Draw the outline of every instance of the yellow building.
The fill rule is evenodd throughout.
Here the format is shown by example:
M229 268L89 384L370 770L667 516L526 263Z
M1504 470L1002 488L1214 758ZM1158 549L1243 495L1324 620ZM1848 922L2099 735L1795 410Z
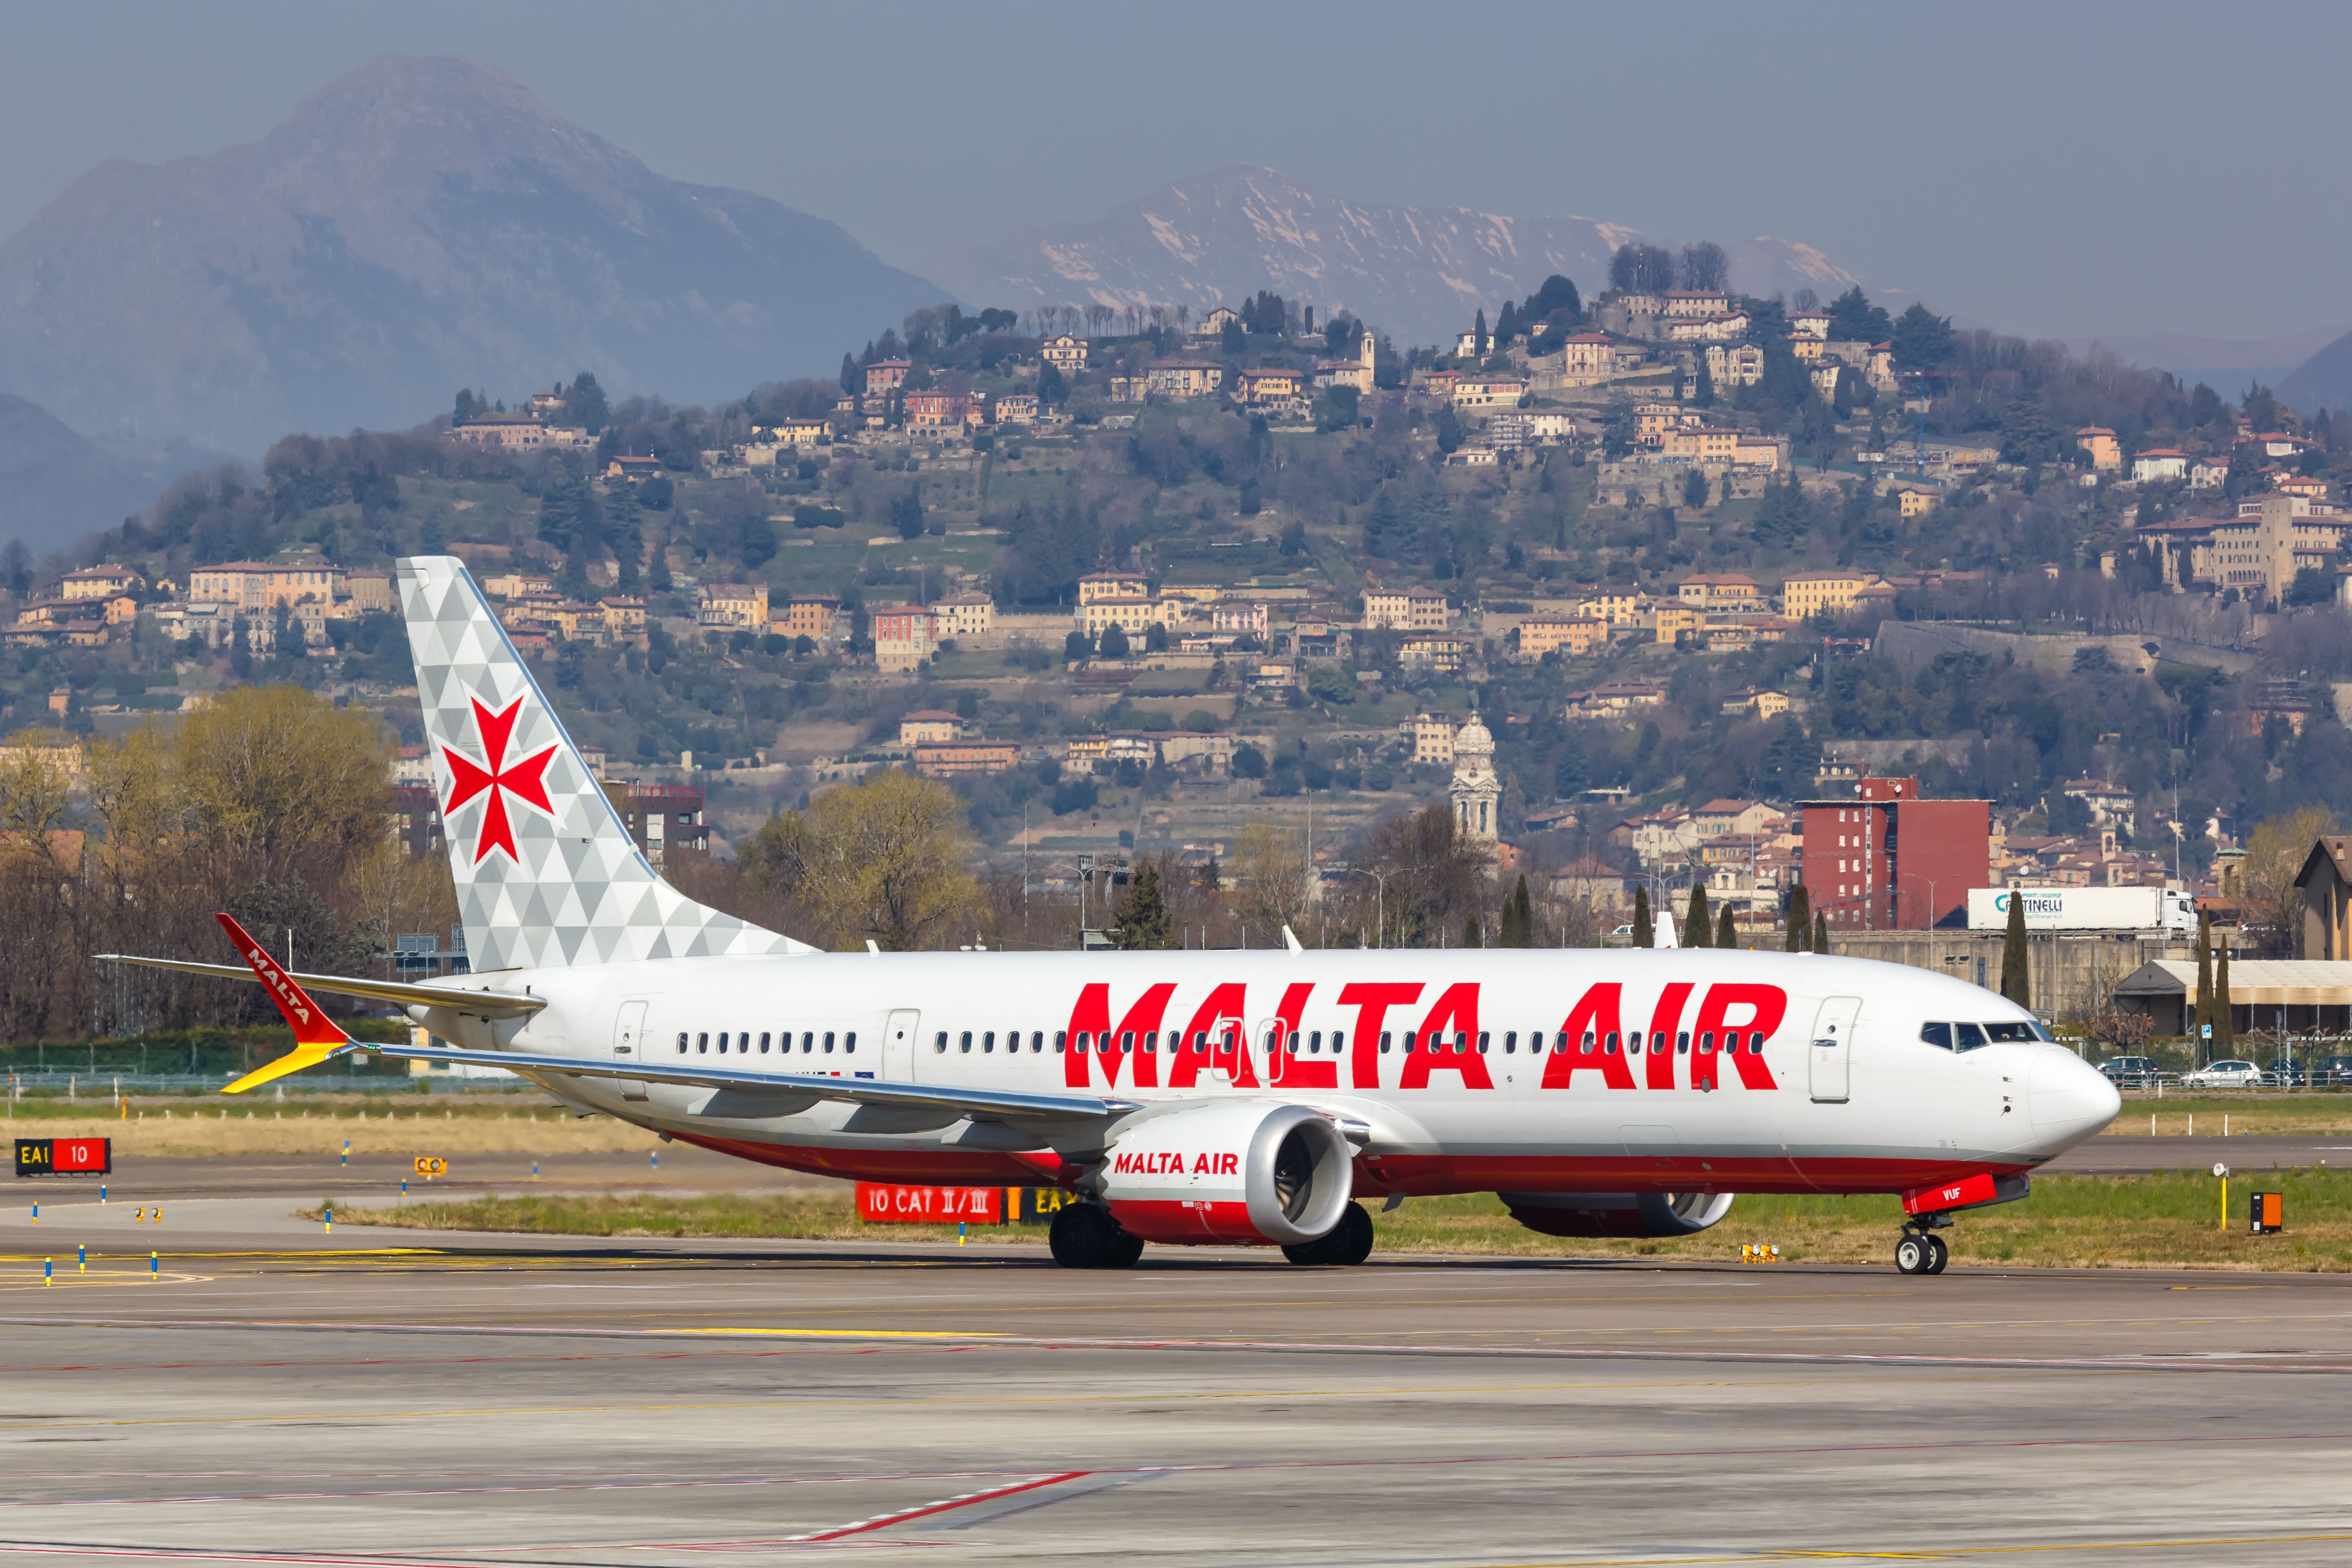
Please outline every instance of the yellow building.
M1403 721L1399 727L1402 736L1411 747L1411 759L1413 763L1449 765L1454 761L1454 738L1458 722L1449 714L1423 712Z
M1701 633L1707 620L1704 610L1677 604L1662 605L1655 611L1653 618L1654 640L1661 644L1674 644L1682 635Z
M1158 597L1137 595L1098 598L1080 607L1081 628L1091 637L1114 625L1129 634L1139 634L1152 625L1171 626L1179 616L1176 603Z
M1524 658L1539 658L1549 652L1562 651L1578 658L1606 643L1609 634L1609 623L1597 617L1534 616L1521 622L1517 627L1520 656Z
M1578 607L1581 615L1598 617L1612 627L1639 626L1648 612L1648 602L1638 587L1629 587L1622 590L1604 589L1580 601Z
M1078 580L1079 604L1082 607L1099 599L1115 597L1127 598L1146 596L1150 591L1149 578L1141 573L1106 572L1086 574Z
M1852 609L1856 594L1877 579L1871 573L1848 569L1830 569L1791 574L1783 584L1782 603L1785 615L1802 620L1819 615L1842 615Z
M2122 452L2116 434L2110 428L2093 426L2077 430L2075 438L2078 447L2089 455L2094 471L2118 471L2122 465Z
M1904 489L1897 493L1900 516L1906 520L1927 515L1936 508L1937 500L1935 494L1927 490L1914 489Z
M1450 606L1444 595L1428 588L1417 587L1407 590L1368 588L1364 596L1366 626L1370 629L1441 630L1448 624Z
M765 631L770 624L770 590L766 584L717 584L704 585L699 620L702 625Z

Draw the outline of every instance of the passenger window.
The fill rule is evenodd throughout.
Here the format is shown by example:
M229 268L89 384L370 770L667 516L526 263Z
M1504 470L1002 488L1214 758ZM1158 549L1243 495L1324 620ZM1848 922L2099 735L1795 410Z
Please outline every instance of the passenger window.
M1592 1032L1587 1031L1582 1035L1580 1044L1580 1054L1589 1055L1593 1054L1596 1044L1596 1037Z
M1632 1031L1627 1034L1627 1055L1637 1056L1641 1054L1643 1043L1643 1034L1639 1031Z
M1409 1056L1415 1054L1417 1042L1417 1031L1408 1030L1402 1033L1402 1054Z
M1741 1034L1738 1031L1730 1031L1726 1034L1726 1050L1730 1054L1738 1055L1741 1044Z
M992 1054L996 1037L995 1031L985 1031L982 1036L982 1047L983 1054Z
M825 1053L830 1054L835 1050L835 1037L834 1032L829 1031L824 1034L824 1049Z
M1545 1053L1546 1040L1544 1031L1530 1031L1528 1035L1530 1055L1540 1056Z
M1468 1047L1468 1037L1466 1032L1456 1030L1454 1040L1454 1049L1455 1054L1465 1054Z
M1689 1032L1684 1031L1678 1033L1676 1037L1676 1054L1688 1054L1691 1039Z
M688 1035L685 1032L679 1032L677 1037L677 1054L686 1054L688 1047Z
M1952 1025L1945 1022L1932 1022L1923 1025L1920 1033L1922 1042L1948 1051L1953 1048Z
M1064 1054L1066 1048L1066 1031L1056 1031L1054 1037L1055 1050L1056 1054Z
M1129 1054L1132 1052L1135 1041L1135 1032L1127 1030L1119 1035L1119 1054Z
M856 1034L853 1031L845 1034L844 1039L844 1054L854 1054L856 1044Z
M973 1040L972 1031L961 1031L960 1037L960 1050L964 1053L968 1053L971 1050Z
M1509 1031L1505 1034L1504 1046L1504 1054L1516 1054L1517 1031Z
M813 1051L814 1036L812 1032L803 1031L802 1035L801 1041L801 1049L804 1055Z
M1488 1054L1491 1037L1490 1032L1483 1031L1478 1035L1478 1054Z
M1955 1023L1956 1047L1960 1053L1979 1048L1989 1043L1982 1027L1975 1023Z
M1143 1036L1142 1043L1144 1054L1156 1055L1158 1037L1158 1031L1146 1031Z
M1380 1038L1379 1050L1381 1054L1390 1054L1391 1049L1392 1037L1392 1031L1383 1031Z
M1699 1050L1701 1054L1711 1054L1715 1047L1715 1037L1712 1031L1701 1032L1699 1038Z
M1611 1031L1605 1037L1603 1044L1604 1054L1617 1055L1621 1037L1616 1031Z
M771 1047L771 1033L764 1031L761 1033L759 1047L761 1054L768 1054Z
M1331 1033L1330 1047L1333 1054L1338 1055L1342 1053L1346 1041L1345 1031L1335 1031Z
M1322 1035L1320 1031L1308 1031L1307 1054L1319 1054L1322 1041Z
M698 1054L708 1054L709 1044L709 1035L706 1032L698 1033L697 1050Z
M1092 1037L1090 1032L1081 1031L1076 1035L1076 1048L1083 1052L1091 1048Z
M935 1042L935 1052L943 1053L947 1050L949 1037L947 1032L941 1030L936 1034ZM785 1043L789 1048L789 1037Z

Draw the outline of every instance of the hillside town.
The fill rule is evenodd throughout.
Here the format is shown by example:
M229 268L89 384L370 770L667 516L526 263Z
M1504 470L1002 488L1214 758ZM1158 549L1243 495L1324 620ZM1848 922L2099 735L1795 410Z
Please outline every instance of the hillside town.
M588 374L506 404L473 389L415 433L279 443L259 490L196 483L94 543L89 565L15 563L5 606L14 728L113 736L247 679L289 679L382 712L402 736L394 829L413 854L438 852L439 820L406 681L390 557L413 551L459 555L587 748L650 858L728 865L765 820L880 766L940 781L964 799L984 860L1044 895L1076 899L1151 860L1217 877L1253 827L1296 832L1323 941L1449 941L1524 879L1548 942L1627 942L1634 910L1704 902L1720 941L1779 945L1808 910L1830 940L1945 966L1961 961L1973 889L2153 888L2192 897L2252 946L2281 942L2245 914L2239 868L2257 824L2306 805L2294 756L2343 736L2352 659L2336 663L2352 577L2339 496L2352 457L2347 416L2302 421L2256 386L2238 404L2148 374L2097 396L2063 355L1997 410L1970 358L2015 353L1916 307L1738 295L1712 249L1622 247L1597 296L1558 276L1436 346L1398 346L1343 309L1259 294L1206 312L1146 306L919 310L844 358L835 381L775 383L717 411L610 399ZM1388 932L1359 914L1366 835L1411 811L1441 813L1482 867L1479 886ZM1932 959L1901 932L1959 938Z

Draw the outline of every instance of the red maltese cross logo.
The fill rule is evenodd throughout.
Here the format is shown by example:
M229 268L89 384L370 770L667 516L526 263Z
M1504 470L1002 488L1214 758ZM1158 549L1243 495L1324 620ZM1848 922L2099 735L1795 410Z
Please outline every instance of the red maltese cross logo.
M478 796L487 797L477 842L474 864L479 865L493 849L502 850L512 862L520 863L505 800L508 795L551 817L553 813L542 775L558 748L551 744L528 757L507 763L506 753L523 699L519 696L501 711L494 713L478 698L470 699L486 762L478 764L446 744L442 752L453 775L453 788L444 809L446 817Z

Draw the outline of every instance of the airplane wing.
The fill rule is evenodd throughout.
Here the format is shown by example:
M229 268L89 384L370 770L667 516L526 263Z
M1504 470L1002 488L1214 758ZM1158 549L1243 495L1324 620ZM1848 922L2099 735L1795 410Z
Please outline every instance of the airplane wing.
M761 1091L856 1104L956 1110L979 1120L1105 1118L1140 1109L1143 1102L1103 1096L1020 1093L812 1074L783 1074L698 1066L670 1068L646 1063L624 1063L509 1052L359 1042L357 1047L397 1058L500 1068L528 1076L562 1075Z
M280 969L279 974L310 990L409 1005L448 1006L471 1015L490 1018L529 1016L547 1006L546 999L451 984L422 984L310 973L288 974ZM247 967L111 953L94 955L98 961L162 968L221 979L268 980Z

